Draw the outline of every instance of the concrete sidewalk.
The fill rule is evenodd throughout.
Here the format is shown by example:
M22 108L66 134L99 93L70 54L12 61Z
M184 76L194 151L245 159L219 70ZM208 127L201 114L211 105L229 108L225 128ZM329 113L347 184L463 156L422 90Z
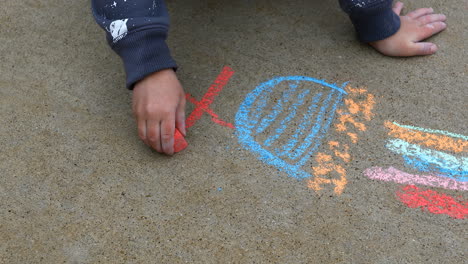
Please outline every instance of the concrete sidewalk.
M356 41L351 23L335 1L168 1L172 23L169 44L180 67L178 75L187 92L199 101L223 70L234 72L209 108L220 118L236 128L218 125L207 112L189 129L187 149L173 157L162 156L149 149L138 139L131 109L131 93L124 88L125 78L121 62L104 41L104 32L93 22L88 1L7 1L0 8L0 102L3 124L0 128L0 263L466 263L467 200L466 183L468 116L466 41L468 37L465 3L454 1L405 1L405 10L431 6L448 17L448 29L430 40L440 46L437 55L400 60L385 57ZM319 113L311 110L323 108L322 122L316 135L310 137L315 124L303 120L318 120ZM325 81L329 86L306 79L295 79L290 76L303 76ZM446 161L431 161L430 157L444 157ZM197 107L189 102L187 115ZM433 130L420 131L416 127Z

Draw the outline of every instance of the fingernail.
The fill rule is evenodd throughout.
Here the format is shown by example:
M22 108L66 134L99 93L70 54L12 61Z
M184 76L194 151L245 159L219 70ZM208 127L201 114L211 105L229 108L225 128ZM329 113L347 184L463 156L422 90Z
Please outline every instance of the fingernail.
M430 51L433 53L437 51L437 46L435 45L433 45L430 47Z

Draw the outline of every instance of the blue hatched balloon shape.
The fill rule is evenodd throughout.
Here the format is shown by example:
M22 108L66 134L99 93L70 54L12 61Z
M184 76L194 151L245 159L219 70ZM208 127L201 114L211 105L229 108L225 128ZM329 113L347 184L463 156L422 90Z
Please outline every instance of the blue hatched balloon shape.
M342 104L343 97L347 94L344 89L346 83L339 87L314 78L301 76L288 76L286 77L277 77L259 85L247 95L236 114L235 123L238 140L243 147L256 154L260 160L285 172L290 176L300 179L308 178L312 176L308 170L302 169L318 150L330 128L335 116L337 108Z

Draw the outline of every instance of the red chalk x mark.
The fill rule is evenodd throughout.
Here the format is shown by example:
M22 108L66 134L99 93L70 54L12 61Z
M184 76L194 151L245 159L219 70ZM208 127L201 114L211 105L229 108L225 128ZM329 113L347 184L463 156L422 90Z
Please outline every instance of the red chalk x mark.
M187 129L194 125L201 117L204 112L208 114L212 117L212 121L220 125L234 129L235 127L230 123L224 121L219 118L210 107L214 100L219 94L232 76L235 72L229 67L225 66L220 73L201 100L199 102L189 94L186 94L186 99L192 103L196 106L192 113L187 117L186 122L186 127ZM174 135L174 152L176 153L181 151L185 149L188 145L188 144L184 137L177 128Z
M208 89L206 93L200 101L198 101L189 94L186 94L186 98L189 102L193 103L196 107L192 112L186 119L186 128L190 128L192 126L200 119L204 112L208 114L212 117L212 121L220 125L231 128L235 128L232 124L224 121L220 119L218 115L214 113L210 106L222 90L234 73L234 71L229 67L225 65L221 72L215 80Z
M185 149L188 145L188 144L181 132L177 129L175 129L174 140L174 152L176 153L181 151Z
M417 187L413 185L408 185L404 187L396 193L400 200L410 208L416 208L420 207L423 211L427 211L434 214L445 214L453 218L460 219L465 219L468 215L468 201L461 201L461 199L456 199L448 195L444 194L439 194L438 192L430 190L422 190Z

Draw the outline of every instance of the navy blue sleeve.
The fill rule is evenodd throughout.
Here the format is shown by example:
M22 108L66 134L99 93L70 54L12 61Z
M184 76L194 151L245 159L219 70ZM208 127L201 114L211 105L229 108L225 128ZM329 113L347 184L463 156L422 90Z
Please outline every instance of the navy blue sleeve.
M166 41L169 28L169 15L163 0L92 0L92 9L95 20L107 33L107 40L112 49L122 58L127 76L126 84L129 89L132 89L135 83L152 73L165 69L178 67L171 56Z
M400 17L392 11L392 0L339 0L341 8L348 14L356 30L359 40L363 42L371 42L384 39L396 33L400 27Z

